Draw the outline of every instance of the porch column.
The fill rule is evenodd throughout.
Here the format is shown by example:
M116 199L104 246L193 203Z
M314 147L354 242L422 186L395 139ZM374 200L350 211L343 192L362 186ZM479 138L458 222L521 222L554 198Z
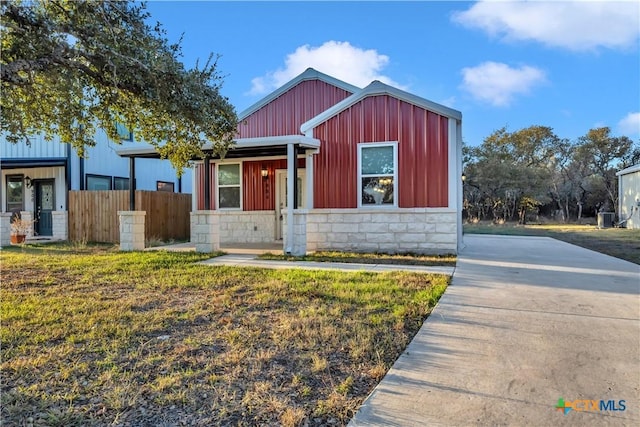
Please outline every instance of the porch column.
M314 183L313 160L313 151L308 150L305 152L306 158L306 204L305 208L309 210L314 208L314 196L313 192L314 188Z
M129 178L129 211L135 211L135 193L136 187L135 182L136 184L135 177L135 157L130 157L129 161L130 165Z
M296 186L297 180L295 168L297 159L295 151L295 147L293 143L288 143L287 146L287 219L286 223L287 229L284 251L287 254L292 253L293 247L294 225L293 216L295 198L294 197L297 185Z
M204 210L211 210L210 195L210 159L207 154L204 159L204 163L203 165L205 177L204 175Z

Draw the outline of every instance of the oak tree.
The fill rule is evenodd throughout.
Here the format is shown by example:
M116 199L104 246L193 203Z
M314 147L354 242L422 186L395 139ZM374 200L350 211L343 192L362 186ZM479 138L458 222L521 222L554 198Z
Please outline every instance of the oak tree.
M217 69L217 57L210 56L205 65L187 69L180 60L181 52L180 42L170 44L160 24L149 25L150 17L143 3L123 1L48 0L15 0L1 3L1 50L0 73L2 88L0 103L0 129L9 142L28 141L28 136L42 132L49 141L57 135L62 142L72 144L81 156L85 147L95 145L95 131L101 127L113 141L120 142L116 124L121 124L134 131L135 139L150 143L180 171L192 158L201 157L203 144L212 143L218 153L224 153L232 143L237 123L236 113L229 100L220 94L222 78Z

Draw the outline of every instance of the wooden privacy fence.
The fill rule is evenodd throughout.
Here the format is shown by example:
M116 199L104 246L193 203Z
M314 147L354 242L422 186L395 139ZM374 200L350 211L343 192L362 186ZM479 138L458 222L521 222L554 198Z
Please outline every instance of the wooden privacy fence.
M102 242L118 243L120 239L119 232L118 211L129 211L129 190L112 190L110 191L69 191L69 239L73 241ZM158 239L166 242L171 239L180 240L189 239L190 231L191 194L149 191L135 191L135 198L136 210L146 211L145 224L145 233L146 239Z

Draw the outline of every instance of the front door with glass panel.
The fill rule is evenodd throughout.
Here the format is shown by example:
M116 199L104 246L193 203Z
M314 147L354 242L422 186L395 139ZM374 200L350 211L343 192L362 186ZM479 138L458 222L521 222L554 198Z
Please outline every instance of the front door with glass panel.
M35 217L36 221L35 226L35 230L38 235L45 236L50 236L53 234L52 213L55 207L54 192L54 180L39 180L34 182L36 203L35 206Z
M276 239L283 239L282 228L283 230L283 215L287 206L287 170L276 170L276 196L277 200L276 207ZM303 208L306 204L306 173L305 169L298 169L297 171L298 183L297 181L298 189L298 208Z

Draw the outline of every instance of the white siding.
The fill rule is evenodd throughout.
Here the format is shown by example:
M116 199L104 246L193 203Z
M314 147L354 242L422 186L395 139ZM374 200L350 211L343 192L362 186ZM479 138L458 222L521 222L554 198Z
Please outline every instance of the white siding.
M118 157L116 150L136 145L136 142L124 141L120 145L109 139L103 130L96 133L96 147L87 147L84 162L85 174L108 175L106 176L129 178L129 158ZM175 170L168 160L152 159L136 159L136 174L137 190L155 191L157 181L173 182L175 191L178 192L178 178ZM72 190L80 189L79 174L79 161L75 152L72 157ZM191 169L185 169L182 178L182 193L191 193L192 184L191 175Z
M66 145L60 143L57 137L52 141L45 141L43 136L39 135L32 138L29 146L24 142L15 144L9 143L3 136L0 142L0 157L4 159L13 158L17 159L34 158L66 158Z
M136 142L123 141L122 145L115 143L109 139L104 131L99 130L95 136L96 146L86 148L84 163L84 174L90 174L129 178L129 159L117 156L116 150L128 146L136 146ZM5 159L27 159L56 158L67 159L67 145L59 142L57 138L53 141L45 141L41 135L33 138L29 147L26 143L11 144L2 136L0 140L0 158ZM176 173L169 160L149 159L136 159L136 167L137 189L155 191L157 181L173 182L176 193L179 187ZM72 148L70 162L71 190L80 190L80 161L76 152ZM182 193L192 193L192 169L185 169L182 178ZM19 174L18 170L8 171L3 171L3 177L5 172L11 174ZM29 172L23 174L31 176ZM6 184L3 178L2 185ZM64 181L64 173L61 180Z
M626 228L635 229L640 229L640 170L619 176L620 182L620 218L623 219L629 218L626 224Z
M64 167L44 167L40 168L30 168L1 170L2 190L2 212L6 212L6 175L18 175L29 176L32 180L37 179L55 179L55 206L56 210L66 211L66 189ZM24 187L24 210L34 212L34 200L35 196L33 187L29 188Z

